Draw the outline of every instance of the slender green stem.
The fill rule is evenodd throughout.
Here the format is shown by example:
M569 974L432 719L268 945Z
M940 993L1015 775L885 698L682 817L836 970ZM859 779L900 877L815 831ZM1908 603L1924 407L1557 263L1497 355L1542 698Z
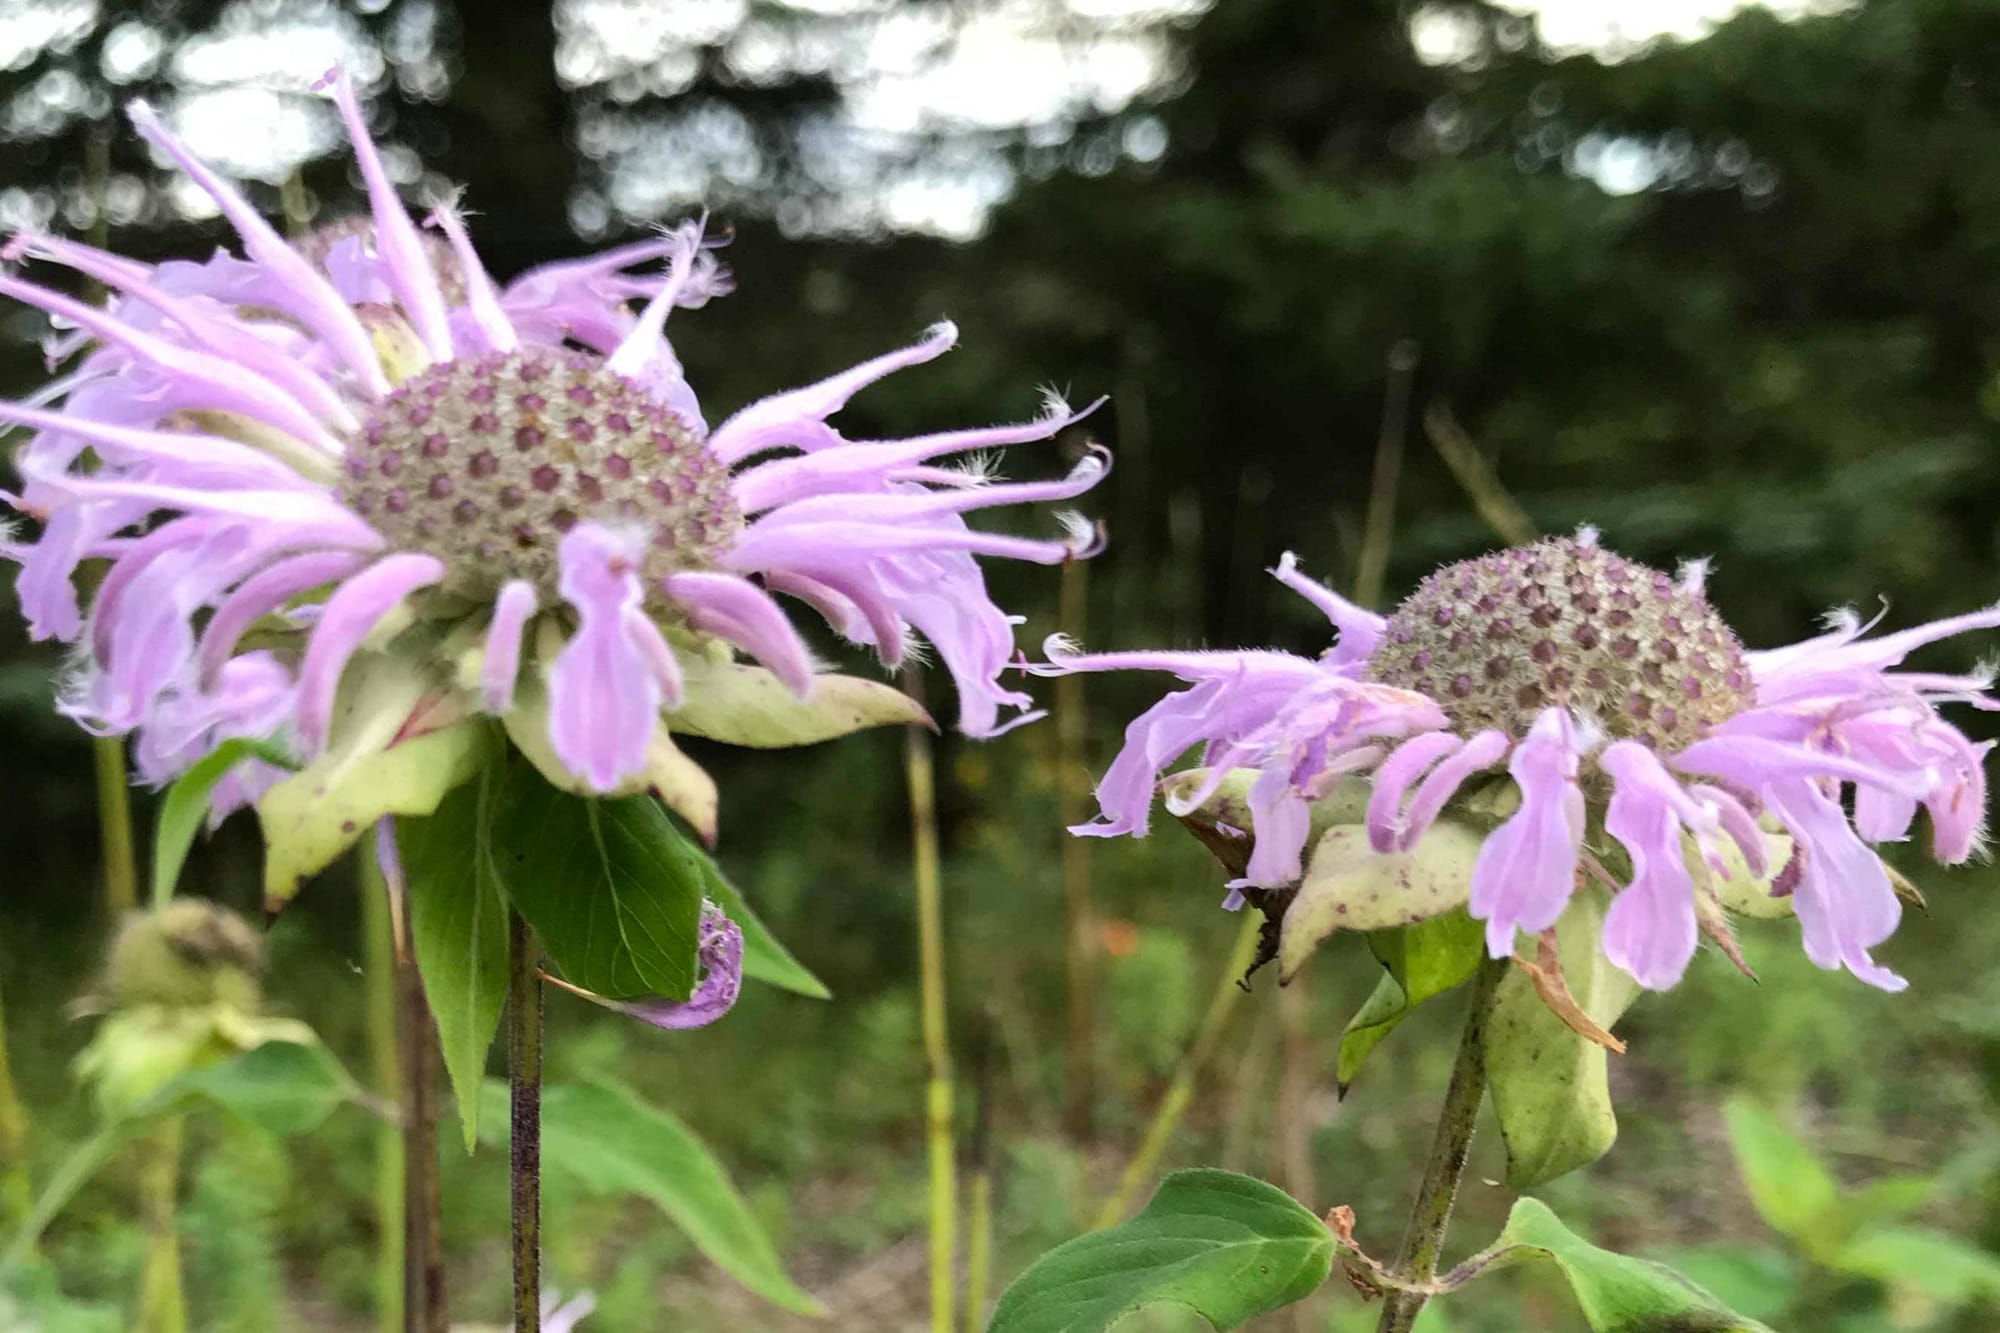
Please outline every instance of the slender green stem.
M990 1290L993 1229L992 1177L989 1165L982 1163L975 1166L969 1184L965 1309L964 1333L982 1333Z
M29 1120L13 1080L5 1027L4 1004L0 1004L0 1219L11 1225L27 1219L32 1205L32 1187L27 1158Z
M1126 1215L1140 1190L1151 1180L1189 1105L1196 1084L1243 992L1238 982L1253 961L1263 922L1262 914L1245 909L1236 939L1216 984L1196 1038L1185 1051L1134 1155L1128 1162L1111 1197L1106 1200L1093 1223L1093 1230L1112 1226Z
M140 1179L146 1238L146 1249L134 1326L135 1333L186 1333L188 1328L177 1221L178 1194L185 1126L184 1118L175 1115L160 1124L138 1142L144 1156Z
M934 758L929 730L913 725L907 728L905 753L913 842L913 857L919 933L921 1028L929 1076L926 1090L927 1142L930 1182L930 1300L932 1333L954 1333L954 1275L957 1225L956 1168L953 1140L953 1086L946 1010L941 878ZM914 672L905 670L903 688L921 703L921 686Z
M364 838L357 852L367 1030L373 1069L374 1092L386 1103L400 1106L402 1098L397 1038L397 998L395 938L391 899L375 854L374 838ZM405 1325L404 1145L398 1124L385 1119L377 1128L374 1199L377 1228L376 1259L376 1300L378 1333L398 1333Z
M528 923L516 912L510 914L510 968L508 1006L508 1036L511 1116L510 1155L514 1321L515 1333L540 1333L540 1202L541 1090L543 1055L543 1015L536 943Z
M411 1333L449 1333L448 1298L443 1261L441 1196L437 1161L436 1030L413 955L399 952L395 971L399 1009L398 1049L402 1095L403 1169L404 1327Z
M1485 1032L1497 988L1508 966L1507 960L1484 959L1475 975L1467 1020L1439 1118L1433 1144L1394 1271L1398 1278L1415 1283L1427 1282L1435 1276L1458 1186L1465 1168L1486 1083L1483 1053ZM1392 1289L1385 1298L1376 1333L1409 1333L1429 1296L1419 1293Z
M96 790L104 863L105 902L113 921L137 907L138 899L136 857L132 831L125 749L122 738L102 735L94 739Z
M18 1266L31 1256L41 1235L81 1189L109 1159L127 1135L119 1126L101 1129L70 1151L47 1184L34 1206L10 1239L5 1253L0 1255L0 1270Z

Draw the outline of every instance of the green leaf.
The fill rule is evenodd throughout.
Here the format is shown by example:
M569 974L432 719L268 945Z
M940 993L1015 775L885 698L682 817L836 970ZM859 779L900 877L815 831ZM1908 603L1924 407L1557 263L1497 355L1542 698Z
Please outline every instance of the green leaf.
M1367 937L1371 950L1387 970L1374 991L1343 1030L1338 1050L1336 1081L1343 1096L1367 1057L1418 1005L1465 982L1477 968L1484 951L1483 928L1460 910L1397 929L1373 932Z
M877 726L901 724L934 725L922 706L897 689L881 682L842 675L815 676L811 695L802 701L770 670L739 663L708 663L683 659L684 704L666 716L670 730L734 745L758 748L784 748L814 744Z
M1146 1208L1128 1222L1071 1240L1042 1255L1002 1294L987 1333L1096 1333L1143 1306L1166 1301L1189 1307L1220 1331L1236 1328L1255 1316L1300 1300L1318 1288L1332 1271L1333 1237L1321 1220L1282 1191L1252 1178L1217 1170L1187 1170L1169 1175Z
M1609 1093L1606 1049L1578 1035L1544 1004L1528 977L1519 968L1511 968L1498 989L1485 1036L1485 1066L1508 1157L1507 1184L1520 1190L1547 1181L1598 1159L1616 1139L1616 1124ZM1608 1030L1637 994L1637 984L1604 957L1599 944L1606 900L1595 888L1579 888L1557 926L1557 946L1562 969L1574 998L1591 1019Z
M276 1137L294 1137L314 1131L338 1107L354 1099L357 1085L319 1041L284 1038L269 1039L226 1061L187 1071L165 1085L135 1113L142 1118L183 1110L201 1103L211 1104Z
M108 1303L78 1301L67 1296L60 1289L54 1268L45 1261L32 1261L18 1265L0 1266L0 1329L37 1333L118 1333L127 1326L118 1306Z
M657 723L647 747L644 767L610 792L599 792L585 775L569 771L555 751L549 728L549 698L542 664L523 674L516 689L514 705L501 719L509 738L549 784L573 795L591 798L633 796L650 790L712 845L717 833L719 793L711 776L675 745L666 722Z
M1740 1096L1729 1099L1724 1109L1732 1147L1751 1199L1765 1222L1778 1232L1803 1242L1841 1231L1838 1216L1840 1204L1838 1183L1808 1146L1756 1103Z
M1895 1221L1919 1210L1939 1191L1939 1179L1926 1175L1900 1175L1880 1179L1848 1194L1844 1200L1842 1212L1855 1226Z
M1393 929L1444 915L1462 906L1469 895L1472 870L1483 839L1479 831L1448 820L1438 820L1409 853L1375 852L1364 825L1337 825L1328 829L1311 850L1297 894L1284 915L1279 952L1280 977L1289 981L1325 940L1337 932Z
M547 953L570 983L609 999L688 998L697 979L698 921L705 882L704 858L675 827L663 809L649 795L597 800L571 796L543 782L527 764L509 765L491 828L493 854L509 898L534 928Z
M1800 1263L1790 1255L1772 1247L1719 1242L1675 1250L1657 1256L1660 1261L1713 1294L1724 1305L1742 1315L1765 1320L1781 1318L1800 1296Z
M265 906L268 913L281 910L311 877L327 867L377 821L388 815L422 816L431 813L448 790L475 774L487 751L487 724L472 719L405 740L398 740L418 711L431 707L436 691L429 678L408 662L380 654L360 655L344 673L327 751L303 770L273 787L257 804L266 844Z
M1517 1200L1495 1248L1495 1259L1543 1258L1553 1262L1563 1272L1593 1333L1772 1333L1767 1326L1733 1311L1710 1293L1665 1265L1610 1252L1588 1243L1569 1230L1545 1205L1530 1197Z
M744 975L813 999L831 999L831 993L820 980L801 964L752 911L740 892L722 873L712 859L698 851L704 875L704 894L727 914L742 933L744 944Z
M162 799L155 832L153 864L153 899L156 905L171 897L195 839L207 817L212 791L227 773L247 758L260 758L284 768L297 767L286 752L271 742L244 738L234 738L224 741L171 784Z
M636 1194L650 1201L689 1237L699 1251L751 1291L785 1310L808 1315L822 1314L822 1306L787 1277L773 1245L713 1154L681 1120L662 1108L647 1105L628 1089L606 1082L545 1087L542 1102L542 1160L546 1170L564 1174L594 1197L624 1197ZM485 1094L490 1124L497 1138L508 1124L508 1090L503 1083L488 1081Z
M398 820L398 835L408 887L410 929L416 956L459 1111L467 1151L475 1145L480 1092L488 1054L502 1012L508 981L507 901L490 837L496 776L490 765L478 778L451 791L428 818Z
M1885 1226L1864 1229L1833 1257L1828 1266L1893 1285L1912 1288L1944 1305L1955 1306L1977 1301L2000 1302L2000 1258L1946 1233L1925 1229Z

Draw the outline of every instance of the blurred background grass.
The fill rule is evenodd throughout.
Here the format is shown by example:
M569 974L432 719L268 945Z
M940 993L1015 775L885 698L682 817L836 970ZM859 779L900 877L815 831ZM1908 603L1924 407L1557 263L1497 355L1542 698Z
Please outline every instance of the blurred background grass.
M1390 0L700 0L17 0L0 10L0 223L91 232L141 256L204 252L224 234L116 123L124 99L148 95L277 212L281 186L324 219L352 209L358 189L310 80L341 58L373 89L375 127L414 192L463 182L490 265L503 275L710 205L734 235L735 296L674 318L674 337L711 415L899 343L942 314L960 322L964 350L864 395L847 420L855 438L1031 414L1040 383L1112 403L1089 423L1119 466L1088 504L1113 537L1079 594L1090 645L1324 645L1324 625L1260 572L1288 548L1338 586L1352 585L1386 404L1408 400L1388 595L1494 539L1430 439L1457 426L1539 528L1597 522L1617 550L1656 563L1713 554L1715 599L1753 645L1801 638L1828 605L1888 606L1892 626L1990 601L2000 590L2000 3L1961 0L1786 5L1394 3ZM1913 989L1893 998L1807 966L1788 927L1746 929L1754 985L1714 954L1623 1021L1618 1148L1544 1196L1603 1245L1691 1259L1705 1281L1741 1280L1803 1329L1991 1329L1994 1309L1788 1267L1732 1167L1719 1105L1744 1090L1790 1119L1850 1183L1908 1171L1941 1178L1925 1220L2000 1247L2000 927L1990 869L1942 873L1910 862L1932 902L1884 953ZM757 987L713 1030L664 1035L552 996L551 1079L612 1072L687 1118L722 1155L837 1328L922 1326L925 1193L913 913L899 738L882 734L779 757L704 750L725 791L721 861L837 998L820 1005ZM1096 1212L1191 1037L1235 932L1206 854L1170 827L1148 841L1089 845L1092 1085L1065 1054L1065 906L1059 809L1078 768L1048 723L987 746L940 740L948 949L962 1130L988 1102L1001 1281ZM1452 1051L1457 1002L1433 1004L1382 1047L1344 1104L1332 1090L1332 1040L1377 974L1350 940L1315 962L1288 1045L1269 976L1236 1009L1165 1165L1213 1163L1282 1179L1316 1208L1351 1203L1374 1250L1392 1250ZM66 1067L89 1033L63 1010L92 974L105 932L88 741L50 713L59 655L21 641L10 614L0 679L0 979L38 1179L88 1122ZM190 1306L203 1330L370 1327L372 1126L352 1110L286 1147L211 1124L182 1194ZM568 1197L554 1185L548 1231L552 1281L600 1293L594 1330L786 1328L642 1207ZM316 1024L353 1069L367 1070L355 893L330 876L271 928L273 1005ZM504 1159L443 1148L453 1301L465 1320L505 1308ZM133 1178L109 1172L50 1235L49 1252L73 1295L126 1301L140 1257ZM1498 1277L1449 1303L1437 1332L1582 1327L1552 1278ZM238 819L197 852L188 885L249 911L256 899L256 830ZM1097 771L1151 684L1092 680L1082 758ZM1467 1249L1496 1231L1508 1203L1491 1134L1480 1143L1457 1234ZM1056 580L1043 570L992 572L1030 647L1057 627ZM41 377L33 319L0 313L0 383L20 393ZM1371 1327L1360 1301L1333 1288L1270 1327ZM1063 459L1023 449L1009 472L1056 473Z

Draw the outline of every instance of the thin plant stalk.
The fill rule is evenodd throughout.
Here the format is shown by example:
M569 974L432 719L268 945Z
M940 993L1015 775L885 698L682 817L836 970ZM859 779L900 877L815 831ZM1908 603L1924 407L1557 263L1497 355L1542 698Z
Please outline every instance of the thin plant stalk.
M135 1333L187 1333L188 1325L183 1282L177 1213L179 1183L185 1133L185 1119L176 1115L161 1123L141 1140L142 1158L139 1182L146 1240L137 1307L133 1325Z
M1435 1276L1458 1186L1464 1172L1486 1083L1483 1051L1486 1028L1498 986L1508 967L1507 960L1483 959L1475 976L1466 1024L1438 1120L1433 1146L1427 1162L1394 1271L1396 1278L1421 1285ZM1392 1288L1385 1298L1376 1333L1409 1333L1429 1297L1424 1293Z
M398 1054L395 933L390 895L371 840L364 840L358 859L366 1016L375 1092L385 1103L400 1106L404 1100ZM376 1297L378 1333L397 1333L405 1327L405 1235L404 1220L405 1170L402 1132L396 1123L386 1119L376 1128L374 1198L376 1222Z
M1262 917L1246 910L1224 970L1218 980L1196 1036L1183 1055L1137 1150L1125 1167L1114 1193L1105 1201L1093 1223L1093 1230L1107 1228L1124 1218L1142 1188L1152 1178L1190 1103L1195 1085L1244 993L1240 980L1254 958L1262 926Z
M0 1003L0 1218L10 1227L29 1217L32 1204L32 1186L27 1157L29 1120L14 1083L6 1037L4 1003Z
M1087 1140L1093 1132L1096 1068L1094 1000L1096 988L1097 930L1091 895L1089 848L1082 839L1066 836L1061 841L1061 875L1063 884L1066 993L1065 1056L1065 1127L1074 1140ZM1061 819L1066 828L1086 821L1089 816L1090 785L1084 752L1087 723L1083 674L1073 673L1059 677L1054 687ZM1062 566L1060 584L1060 625L1080 641L1085 637L1090 565L1073 559Z
M1424 425L1427 436L1480 516L1502 539L1512 545L1531 545L1540 533L1534 521L1499 481L1494 469L1456 420L1449 408L1436 403L1425 412Z
M100 736L93 739L97 801L104 866L104 890L107 912L114 922L137 907L139 899L136 855L132 829L125 746L122 737Z
M137 907L139 899L136 855L132 831L125 744L121 736L97 736L93 741L97 801L104 861L106 908L113 923ZM108 219L104 205L110 177L110 129L100 123L86 138L86 185L93 204L91 242L101 249L108 247Z
M992 1038L993 1006L989 1005L981 1041L974 1047L973 1076L976 1106L969 1158L968 1211L964 1322L965 1333L980 1333L985 1325L991 1283L993 1227L992 1111L995 1055Z
M408 930L399 928L395 970L399 1080L402 1092L403 1224L404 1269L403 1290L404 1324L409 1333L449 1333L448 1299L443 1260L441 1195L437 1154L437 1037L418 968L407 946ZM405 922L404 901L400 894L391 898L392 926Z
M957 1201L952 1070L947 1023L941 877L934 754L929 730L914 724L906 729L905 762L909 797L919 938L921 1027L928 1074L926 1092L926 1130L930 1188L929 1221L931 1327L934 1333L954 1333L954 1272L956 1256ZM902 687L921 704L921 683L913 669L905 668Z
M541 1089L543 1058L543 1010L537 946L530 926L517 911L510 913L510 963L508 1002L508 1042L511 1122L510 1137L511 1227L515 1333L539 1333L541 1325L540 1266Z

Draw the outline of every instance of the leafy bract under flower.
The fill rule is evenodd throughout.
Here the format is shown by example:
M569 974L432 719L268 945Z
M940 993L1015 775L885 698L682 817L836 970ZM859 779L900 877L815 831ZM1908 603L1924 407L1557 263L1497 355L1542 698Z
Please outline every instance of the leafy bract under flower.
M51 347L78 364L30 402L0 403L0 422L33 432L17 456L24 487L12 501L40 530L8 547L31 632L79 648L64 708L96 732L138 732L141 776L162 782L231 737L283 735L312 762L359 722L343 683L360 658L393 656L414 684L377 748L487 711L565 784L605 793L667 783L712 808L712 791L673 750L661 717L738 652L753 656L803 710L816 707L822 675L777 596L799 599L891 665L922 635L954 678L967 734L995 735L1032 701L1002 684L1015 624L986 594L981 556L1055 564L1095 550L1087 524L1046 540L976 531L965 520L972 510L1077 497L1105 474L1108 456L1095 448L1062 480L1008 485L945 465L955 455L1048 439L1080 417L1058 401L1029 422L885 441L848 441L828 421L869 383L943 354L956 340L951 325L819 382L760 400L710 430L663 329L674 308L699 306L730 288L700 225L529 273L502 287L487 274L453 205L440 206L421 229L396 198L345 78L332 91L349 129L371 207L365 217L289 242L143 105L131 110L138 131L205 191L237 232L243 254L153 265L38 234L13 238L0 293L52 317L65 332ZM67 269L111 292L107 305L86 304L17 270L30 262ZM255 800L282 772L249 762L216 789L227 805ZM856 725L910 717L845 691L836 707ZM77 591L85 563L105 567L87 610ZM730 740L727 708L709 705L705 734ZM791 721L790 734L839 734Z
M1207 776L1173 783L1170 806L1184 814L1208 803L1239 770L1253 770L1243 816L1255 841L1237 888L1285 889L1301 879L1317 801L1353 802L1337 786L1364 774L1372 785L1360 827L1377 856L1408 856L1475 779L1485 808L1505 812L1480 849L1465 899L1495 958L1513 954L1519 932L1541 934L1563 914L1581 874L1618 879L1586 840L1597 823L1622 852L1623 876L1602 928L1605 954L1647 988L1669 988L1682 977L1704 929L1733 949L1721 916L1756 881L1767 903L1790 899L1810 959L1893 991L1906 983L1871 956L1896 928L1901 910L1893 878L1870 845L1907 839L1920 806L1930 815L1932 855L1953 865L1981 848L1985 819L1984 743L1974 743L1937 713L1943 703L1996 709L1991 672L1949 676L1898 669L1915 648L1969 631L2000 627L2000 606L1873 639L1855 616L1837 615L1826 634L1782 649L1746 653L1706 599L1700 565L1674 579L1612 555L1590 531L1441 569L1389 618L1367 612L1299 574L1289 553L1274 574L1325 611L1339 636L1318 660L1272 651L1086 654L1051 640L1041 674L1126 669L1166 670L1189 684L1136 718L1097 791L1101 817L1072 831L1091 836L1144 835L1159 773L1199 745ZM1490 786L1510 779L1514 797L1496 803Z

